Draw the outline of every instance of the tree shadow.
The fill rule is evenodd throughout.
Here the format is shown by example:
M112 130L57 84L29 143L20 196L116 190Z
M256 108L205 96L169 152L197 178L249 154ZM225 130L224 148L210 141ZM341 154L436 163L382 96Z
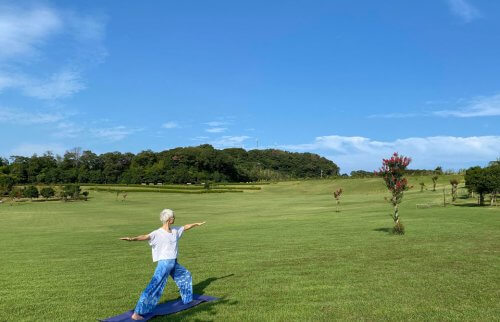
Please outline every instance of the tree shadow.
M235 305L239 302L235 300L230 300L225 297L222 297L215 301L211 302L202 303L190 309L173 314L169 315L159 316L154 317L152 320L157 321L180 321L184 320L197 321L215 321L211 319L209 320L205 319L193 318L193 315L203 312L205 312L213 316L216 315L216 306L223 305ZM203 281L193 285L193 294L204 294L204 290L213 282L222 279L234 276L234 274L229 274L224 276L218 277L212 277L208 278Z
M392 228L388 228L384 227L385 228L379 228L373 229L373 231L384 232L392 235L392 230L393 230Z
M477 205L477 201L476 203L468 203L458 204L454 204L454 206L463 207L482 207L486 206L486 204L482 206L478 204Z

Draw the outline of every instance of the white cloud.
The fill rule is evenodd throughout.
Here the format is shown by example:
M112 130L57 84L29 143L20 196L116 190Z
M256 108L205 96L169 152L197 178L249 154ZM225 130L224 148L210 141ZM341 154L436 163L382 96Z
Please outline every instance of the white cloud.
M22 87L24 93L28 96L40 99L51 100L68 97L86 88L85 87L80 74L76 71L72 70L64 70L53 75L48 80L35 80L27 81Z
M42 155L46 152L49 151L55 154L59 155L63 155L67 149L62 145L58 143L39 144L23 143L18 146L10 151L9 155L26 156L32 156L33 154Z
M278 147L286 150L315 152L327 157L339 165L342 172L348 172L359 169L368 170L374 170L380 167L382 158L385 158L396 152L413 158L411 168L434 168L439 165L448 168L458 169L497 159L500 155L500 136L457 137L451 136L417 137L387 141L378 141L363 137L349 137L333 135L318 137L312 143L295 145L283 145Z
M4 123L25 125L40 124L44 124L57 122L62 120L66 117L60 113L34 112L28 112L20 109L16 109L0 107L0 122Z
M18 90L24 95L44 100L54 100L72 96L85 88L82 73L87 65L101 62L107 54L103 44L105 25L105 20L102 16L96 15L89 16L66 10L60 10L46 6L26 6L2 5L0 9L0 91L6 89ZM63 67L58 67L55 71L53 66L61 66L61 56L64 57ZM49 50L54 47L58 50Z
M449 116L465 118L466 117L494 116L500 116L500 93L492 96L481 96L471 100L464 107L454 110L443 110L434 112L434 115L443 116Z
M198 141L204 141L210 138L206 136L197 136L193 138L191 138L191 140Z
M84 132L84 128L72 122L61 122L56 126L55 131L52 135L53 137L62 138L74 138L78 137Z
M172 121L168 121L170 122L167 122L163 124L162 125L163 128L169 129L180 128L180 125L177 123Z
M219 127L215 127L213 128L209 128L205 130L206 132L213 133L219 133L224 132L228 129L227 128Z
M246 136L223 136L211 142L208 143L210 144L217 148L239 147L243 147L244 146L243 142L247 140L251 138L252 137Z
M55 10L47 7L37 7L27 11L17 7L9 7L4 5L0 7L0 60L4 60L10 58L19 58L19 56L30 56L35 55L38 51L37 47L41 45L52 35L61 31L63 24L61 17Z
M452 13L461 18L463 21L467 23L472 21L481 17L481 15L480 11L465 0L447 0L449 6Z
M124 126L114 126L116 127L104 128L96 128L90 129L90 132L94 137L106 140L111 142L118 141L122 140L128 136L140 131L142 129L136 129L128 128Z
M213 121L204 123L202 123L211 127L219 127L223 125L225 125L228 123L226 122L217 121Z
M387 114L374 114L367 117L372 118L410 118L414 117L421 116L421 114L413 113L389 113Z

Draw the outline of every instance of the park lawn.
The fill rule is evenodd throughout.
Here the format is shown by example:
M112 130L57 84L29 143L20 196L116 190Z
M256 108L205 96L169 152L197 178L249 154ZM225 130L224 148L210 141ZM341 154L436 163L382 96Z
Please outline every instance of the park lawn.
M119 237L148 233L160 226L159 212L166 207L176 210L177 225L206 220L208 224L185 233L180 243L179 261L193 273L195 292L215 296L221 299L168 317L168 321L195 321L388 320L500 320L500 207L476 207L473 199L458 199L458 205L438 206L443 200L442 190L444 178L436 191L427 190L421 193L418 184L423 178L412 178L413 189L405 194L400 213L407 232L404 236L391 236L391 206L383 199L387 194L381 179L345 179L285 182L262 186L262 190L233 194L167 194L150 192L130 193L125 201L116 200L116 194L92 191L90 201L0 204L1 261L0 266L0 320L93 321L132 309L154 270L148 243L119 241ZM161 302L179 297L174 283L170 279ZM332 191L342 186L341 211L336 213ZM417 209L416 204L435 205L429 208ZM425 177L427 188L432 188L430 177ZM166 321L167 317L159 317L154 321Z

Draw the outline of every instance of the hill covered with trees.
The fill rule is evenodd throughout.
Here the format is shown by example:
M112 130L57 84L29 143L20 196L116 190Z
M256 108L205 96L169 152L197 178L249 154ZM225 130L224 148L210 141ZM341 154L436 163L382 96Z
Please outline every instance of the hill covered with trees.
M83 151L79 148L72 149L61 156L48 152L40 156L35 155L31 157L13 156L8 160L0 158L0 185L41 183L45 184L66 183L129 184L154 183L193 183L210 181L217 182L240 182L276 179L307 178L316 178L322 176L337 176L340 168L331 161L316 154L308 153L295 153L274 149L248 151L238 148L219 150L206 144L195 147L180 147L160 152L148 150L135 154L131 153L111 152L98 155L90 151Z

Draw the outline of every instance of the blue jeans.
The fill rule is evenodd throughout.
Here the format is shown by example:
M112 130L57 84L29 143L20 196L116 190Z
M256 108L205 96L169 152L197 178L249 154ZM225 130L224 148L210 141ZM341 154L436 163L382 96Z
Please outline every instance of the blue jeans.
M193 298L192 281L191 273L185 268L178 263L176 259L169 259L167 260L159 260L153 276L150 282L142 293L135 308L134 312L140 315L144 315L152 312L160 299L167 281L169 274L178 286L182 301L185 304L191 302Z

